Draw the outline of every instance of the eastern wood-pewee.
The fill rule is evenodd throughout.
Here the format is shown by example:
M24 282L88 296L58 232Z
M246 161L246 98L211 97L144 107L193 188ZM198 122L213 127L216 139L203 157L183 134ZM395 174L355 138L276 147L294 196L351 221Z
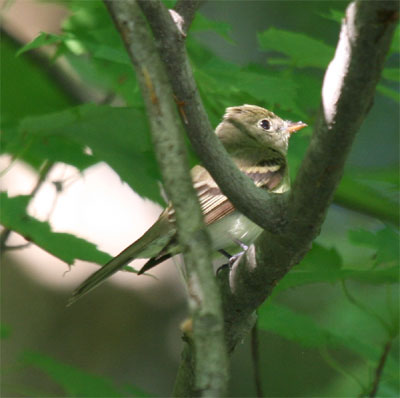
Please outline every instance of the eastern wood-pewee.
M290 135L306 126L304 122L294 122L283 120L270 111L253 104L227 108L222 121L216 128L216 134L240 170L249 176L254 182L256 186L264 188L275 193L283 193L289 189L289 178L287 161L286 157ZM201 166L195 166L192 170L192 176L194 187L197 192L204 219L210 233L213 249L222 250L239 244L250 245L262 231L260 227L236 210L228 199L221 191L207 170ZM177 232L174 220L174 209L169 205L161 214L157 221L137 240L84 281L74 292L69 304L71 304L85 294L92 290L107 278L136 258L149 258L147 262L137 274L144 272L181 251L177 237Z

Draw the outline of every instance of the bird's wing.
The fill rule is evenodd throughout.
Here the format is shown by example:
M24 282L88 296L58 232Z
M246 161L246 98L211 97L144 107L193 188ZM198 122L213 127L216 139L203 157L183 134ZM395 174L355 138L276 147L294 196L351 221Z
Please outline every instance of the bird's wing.
M169 206L160 216L156 223L140 238L84 281L74 292L68 303L70 305L84 295L96 287L110 276L121 269L135 258L150 258L138 273L140 274L171 257L177 250L176 232L173 207ZM222 192L206 170L200 166L196 166L193 170L194 184L206 224L210 224L219 220L235 210L233 205ZM273 190L282 182L284 175L284 167L277 165L266 165L261 167L241 168L254 182L256 186Z
M221 219L235 210L234 206L222 192L210 175L207 170L200 166L195 166L192 170L192 177L206 225L211 224ZM257 166L249 168L238 167L253 180L256 186L272 190L279 186L283 180L285 169L285 165L272 163L261 166ZM142 274L162 262L171 257L171 251L178 243L175 235L157 255L150 258L139 271L138 274ZM165 211L168 217L169 222L175 224L175 213L171 204Z
M194 186L197 192L206 225L210 224L219 220L223 217L233 212L235 209L233 205L223 193L215 182L204 168L200 166L196 166L193 171L194 177ZM283 180L285 172L285 166L278 164L249 167L238 167L253 180L256 186L267 189L272 191L278 187Z

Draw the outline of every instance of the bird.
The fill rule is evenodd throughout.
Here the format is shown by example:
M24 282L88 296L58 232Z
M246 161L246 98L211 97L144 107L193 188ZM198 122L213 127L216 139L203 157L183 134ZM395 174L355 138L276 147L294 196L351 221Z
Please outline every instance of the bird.
M239 169L253 180L254 184L273 193L283 193L289 190L290 186L287 158L289 139L292 134L307 126L307 123L283 120L272 112L259 106L246 104L227 108L222 120L216 128L215 133ZM211 235L212 249L230 257L226 249L235 246L245 248L252 244L262 231L259 226L235 209L231 202L222 192L207 170L202 165L197 165L191 171L193 185L196 191L206 226ZM170 204L161 214L155 223L138 239L85 280L73 293L68 303L70 305L92 290L136 258L149 259L137 273L140 275L171 257L181 252L178 240L173 208Z

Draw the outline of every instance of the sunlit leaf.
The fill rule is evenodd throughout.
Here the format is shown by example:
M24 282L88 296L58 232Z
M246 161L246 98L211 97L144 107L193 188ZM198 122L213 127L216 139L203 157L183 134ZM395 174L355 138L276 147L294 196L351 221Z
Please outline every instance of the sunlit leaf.
M19 128L28 138L31 134L36 137L61 136L87 147L91 149L95 158L106 162L118 173L122 180L126 182L139 194L155 201L163 203L157 183L160 178L158 167L154 155L145 115L143 110L128 108L116 108L108 106L98 106L89 104L68 109L64 111L36 117L24 119L20 124Z
M72 264L77 259L103 264L110 260L111 256L106 253L99 250L94 244L70 234L52 232L49 223L40 221L28 215L26 211L27 206L32 196L19 196L10 198L5 192L0 192L0 198L1 206L0 223L5 227L22 235L27 241L32 242L44 250L66 262L68 264Z
M30 134L23 130L17 130L13 128L4 128L1 137L0 153L12 155L14 159L22 160L37 169L38 169L45 159L54 162L62 162L73 166L81 171L100 161L91 155L85 152L85 145L72 140L68 137L51 135L43 136Z
M62 41L66 40L67 36L65 35L59 35L48 33L42 32L41 31L37 37L36 37L31 41L22 47L16 54L18 56L28 51L47 45L49 45L62 42Z
M99 1L84 2L80 1L72 1L67 4L74 12L63 22L63 30L75 39L65 41L65 48L63 55L67 61L85 82L104 90L106 96L117 94L122 96L128 105L135 105L141 102L139 91L137 85L133 66L121 38L110 17L103 3Z

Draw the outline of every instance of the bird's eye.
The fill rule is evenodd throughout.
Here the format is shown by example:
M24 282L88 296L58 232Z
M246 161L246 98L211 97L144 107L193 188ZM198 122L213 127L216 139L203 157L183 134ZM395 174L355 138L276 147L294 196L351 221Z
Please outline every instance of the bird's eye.
M269 130L271 126L269 121L266 119L264 119L259 122L259 123L261 127L265 130Z

